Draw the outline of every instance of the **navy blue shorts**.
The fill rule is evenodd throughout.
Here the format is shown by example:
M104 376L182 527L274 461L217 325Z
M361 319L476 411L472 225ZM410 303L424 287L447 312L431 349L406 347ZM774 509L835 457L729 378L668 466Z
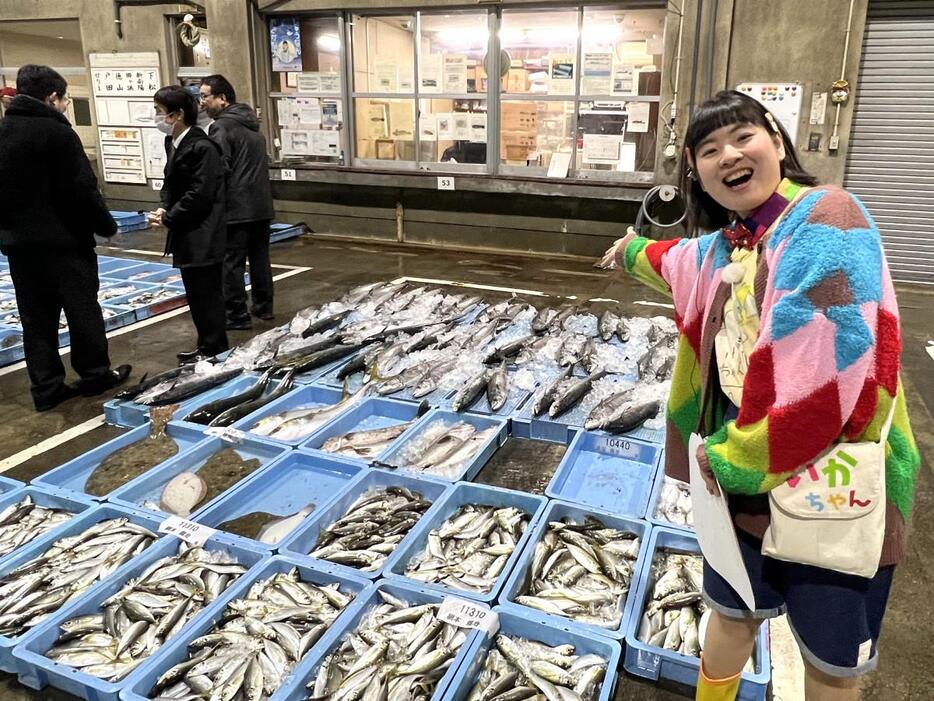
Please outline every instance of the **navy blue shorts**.
M757 609L751 612L729 584L704 561L704 594L709 606L725 616L735 618L766 619L787 613L789 624L804 657L812 666L833 677L854 677L873 671L878 664L877 645L895 566L883 567L870 579L806 565L777 560L761 555L761 540L738 530L740 548L752 583Z

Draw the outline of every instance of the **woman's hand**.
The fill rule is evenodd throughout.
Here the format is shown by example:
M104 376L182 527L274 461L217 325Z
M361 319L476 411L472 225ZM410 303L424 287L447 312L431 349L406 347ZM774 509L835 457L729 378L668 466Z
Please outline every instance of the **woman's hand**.
M627 246L638 235L633 227L628 227L626 235L622 238L618 239L605 253L600 261L593 266L604 269L622 268L624 265L623 257Z
M698 446L696 455L701 475L703 478L709 493L714 496L720 496L720 488L715 476L710 466L705 447L702 443Z
M148 214L149 224L150 228L155 228L163 224L163 216L165 212L165 208L158 208L158 209Z

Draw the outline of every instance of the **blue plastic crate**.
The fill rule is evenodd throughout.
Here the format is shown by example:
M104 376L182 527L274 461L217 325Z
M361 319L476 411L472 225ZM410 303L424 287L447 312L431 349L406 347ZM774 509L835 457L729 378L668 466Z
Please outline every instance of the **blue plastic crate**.
M100 305L103 311L111 311L115 313L113 316L104 316L104 320L105 330L109 331L126 326L136 321L136 315L133 309L114 304L104 303Z
M315 504L314 513L326 508L331 501L339 496L352 480L366 468L344 460L296 451L287 451L252 476L242 482L208 508L198 514L197 522L216 528L225 522L256 511L263 511L287 516L297 513L311 503ZM239 539L243 536L230 535Z
M239 443L230 443L218 438L211 437L204 440L188 450L166 461L156 468L152 469L111 493L108 500L113 503L158 514L164 518L167 514L156 507L163 490L169 481L182 472L188 471L197 473L214 453L224 448L232 448L244 459L258 458L260 462L257 471L280 455L286 448L273 444L248 438ZM222 495L197 506L190 518L197 521L197 515Z
M568 626L586 635L598 634L622 641L625 637L629 621L633 614L633 594L647 549L647 537L651 527L642 520L621 517L594 509L562 501L551 501L528 538L518 563L512 571L502 591L499 601L500 606L510 611L533 612L557 625ZM516 597L526 593L527 579L536 546L541 540L548 528L548 523L568 517L581 524L588 515L597 518L608 527L635 534L640 538L639 558L633 564L633 573L619 625L614 628L608 628L577 622L572 619L535 610L515 602Z
M258 376L251 373L245 373L231 379L225 383L186 400L180 404L179 409L173 414L172 421L203 431L205 427L199 424L184 422L182 419L195 409L217 398L229 396L242 391L254 383ZM113 399L104 403L105 422L114 425L135 428L149 421L150 406L131 400L121 400Z
M81 494L86 494L85 486L90 476L106 457L120 449L146 438L150 432L149 423L129 431L47 472L32 480L32 484L46 488ZM205 439L201 432L169 423L166 427L166 434L178 445L179 451L176 455L181 455ZM94 499L103 500L115 493L115 489L110 494L90 497Z
M278 552L303 557L311 557L307 554L314 549L321 530L343 517L354 501L363 494L372 490L395 486L404 487L418 493L427 501L438 502L452 488L451 484L438 480L430 480L399 473L380 470L364 470L352 480L338 497L330 501L327 506L314 512L287 538L280 543ZM372 572L364 572L348 566L322 561L343 571L358 574L369 579L375 579L381 576L389 564L391 559L409 540L418 524L416 524L397 545L396 551L389 556L380 568Z
M187 303L184 287L169 285L146 285L152 290L142 290L112 299L109 303L131 307L135 311L137 320L143 320L183 306ZM168 291L172 295L154 302L143 303L137 298L146 291ZM135 284L145 284L134 281Z
M172 422L192 428L203 432L207 429L208 425L185 421L186 417L197 409L217 400L230 397L243 392L256 384L260 378L259 374L250 372L240 375L219 386L186 400L172 416ZM273 379L267 385L264 394L271 392L278 385L279 379ZM148 406L136 404L148 416Z
M148 229L149 226L147 213L143 212L119 211L111 211L110 213L117 225L118 233L126 233L135 231Z
M581 429L577 427L563 423L545 420L541 417L533 417L531 408L535 398L535 393L531 393L525 400L511 415L511 435L518 438L545 441L565 445L569 445ZM544 419L549 418L545 414Z
M631 439L581 431L574 438L546 490L549 497L587 505L612 513L640 518L644 515L662 450L659 446Z
M380 462L388 466L392 466L400 471L412 474L423 474L428 478L455 481L469 481L479 472L508 437L508 419L500 417L478 415L464 412L460 413L439 409L429 412L416 424L397 440L392 448L385 453ZM460 422L466 422L474 426L479 431L491 428L495 429L474 455L456 475L444 476L416 472L405 467L396 466L396 461L400 453L409 442L416 439L430 426L439 421L443 421L450 425Z
M656 551L663 548L692 553L700 553L700 547L695 537L685 532L657 526L651 530L637 587L631 595L634 603L633 613L626 632L625 670L635 675L653 680L665 679L696 687L700 659L642 643L637 637L642 613L655 582L650 581L652 564ZM738 698L742 701L765 701L770 680L771 668L768 627L767 622L761 626L757 635L755 651L755 674L743 673L740 685Z
M0 341L13 337L19 337L19 342L6 348L0 349L0 366L8 365L20 361L25 357L24 346L22 342L22 331L13 327L0 326Z
M217 602L203 612L194 624L188 626L161 649L159 654L150 658L130 675L121 696L122 701L148 701L155 682L168 669L188 658L188 643L207 633L221 623L227 601L243 596L254 582L297 567L303 580L317 585L339 584L342 592L355 596L353 600L286 678L282 686L269 697L267 701L281 701L292 698L290 690L305 693L303 683L297 683L304 678L309 667L320 660L337 635L345 631L345 622L355 619L361 608L371 600L372 585L363 578L339 572L320 563L301 558L295 559L276 555L265 561L242 577L228 592L235 590L224 602Z
M606 660L606 673L598 694L595 701L609 701L613 696L617 680L617 670L621 655L621 648L619 642L600 636L589 635L569 626L557 625L543 617L531 612L507 610L497 606L494 610L499 615L499 632L505 634L539 642L549 646L568 644L574 645L576 655L595 654ZM488 652L494 645L494 637L478 633L467 653L465 662L458 672L456 680L442 697L442 701L466 701L487 657Z
M87 496L60 492L55 490L32 486L21 488L7 489L0 497L0 512L13 504L17 503L28 496L39 506L61 509L77 515L97 505L95 501ZM0 556L0 562L14 555L25 547L57 539L59 531L69 523L70 519L54 528L27 542L20 545L5 555Z
M151 263L144 261L129 259L123 259L123 267L116 267L106 272L106 277L112 279L118 279L133 282L142 282L139 277L153 272L157 272L162 268L162 264Z
M180 270L166 265L161 265L160 270L151 271L139 278L139 281L151 284L180 286L182 283Z
M14 490L19 489L25 486L23 482L11 478L0 476L0 494L4 494Z
M324 425L299 445L299 449L310 450L328 455L332 455L319 449L331 437L345 435L352 432L380 429L415 421L419 408L417 404L390 399L370 397L353 406ZM348 455L334 456L369 464L372 460ZM378 461L399 439L398 438L374 458Z
M298 237L304 234L306 229L304 224L296 224L274 223L270 225L270 243L275 243Z
M526 546L548 503L546 498L522 492L466 482L460 482L430 509L412 530L404 545L397 548L387 563L386 576L393 579L402 578L430 590L438 591L445 594L487 602L495 601ZM407 578L405 572L407 564L415 557L424 552L429 533L440 526L466 504L474 504L487 506L516 507L524 511L529 517L528 525L490 591L485 593L451 587L442 583L429 583Z
M110 274L115 271L123 270L129 267L145 263L145 261L124 258L100 256L98 258L98 271L101 278L107 278L114 277Z
M668 521L662 517L657 517L655 513L656 509L664 482L664 451L663 453L652 490L646 507L645 518L654 525L677 530L681 530L694 534L694 528L690 526L674 523Z
M323 661L349 633L356 629L370 612L381 603L380 592L384 592L411 605L442 603L444 596L401 580L384 580L376 586L365 591L359 606L351 613L343 615L313 650L309 652L295 672L294 677L269 701L304 701L308 695L307 684L315 678ZM427 701L438 701L445 697L445 692L457 678L471 648L480 634L476 631L467 631L467 637L442 678L438 682L434 692ZM141 699L128 699L124 701L144 701Z
M133 681L130 675L117 682L106 681L55 661L44 654L55 644L61 634L61 625L75 617L99 613L103 602L123 588L129 580L137 577L149 566L161 558L177 554L180 540L172 535L161 539L133 561L132 567L124 571L122 577L109 579L94 586L81 599L66 606L24 636L13 652L21 684L36 690L51 686L88 701L118 701L120 691ZM270 555L265 549L235 542L225 534L216 534L207 540L202 547L209 552L226 552L247 568L261 568ZM236 580L216 600L196 614L175 636L182 635L212 608L226 604L243 589ZM158 658L162 653L164 645L148 659ZM237 579L246 579L252 573L247 571Z
M304 408L322 408L336 404L343 398L340 390L312 385L298 384L285 395L234 423L234 427L258 438L285 446L297 446L327 424L326 420L307 434L299 438L286 441L249 432L262 418L293 409Z
M62 538L80 533L95 524L113 518L128 518L130 522L140 525L156 533L161 520L148 514L107 504L100 504L79 514L57 530L55 540L40 539L22 548L0 562L0 580L19 567L42 555L52 544ZM0 671L13 673L17 671L17 664L12 654L14 648L29 633L19 636L0 636ZM135 557L105 577L103 581L121 578L135 563ZM63 606L67 606L84 598L93 586L70 602L66 602ZM56 613L61 607L55 611L49 611L50 616Z

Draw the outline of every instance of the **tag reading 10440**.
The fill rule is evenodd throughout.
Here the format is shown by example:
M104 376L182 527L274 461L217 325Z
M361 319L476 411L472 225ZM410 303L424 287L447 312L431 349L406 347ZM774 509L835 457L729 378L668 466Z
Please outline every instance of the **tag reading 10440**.
M597 451L607 454L630 458L637 458L640 453L638 445L632 443L629 439L613 436L608 436L601 439L597 447Z

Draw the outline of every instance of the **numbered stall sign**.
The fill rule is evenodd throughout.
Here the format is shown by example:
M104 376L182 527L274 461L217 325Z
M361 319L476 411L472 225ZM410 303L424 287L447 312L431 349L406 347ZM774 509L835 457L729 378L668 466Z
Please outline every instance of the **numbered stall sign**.
M281 169L280 173L282 180L291 181L296 181L296 171L293 169Z
M455 190L454 178L450 176L439 176L437 189L442 190Z

